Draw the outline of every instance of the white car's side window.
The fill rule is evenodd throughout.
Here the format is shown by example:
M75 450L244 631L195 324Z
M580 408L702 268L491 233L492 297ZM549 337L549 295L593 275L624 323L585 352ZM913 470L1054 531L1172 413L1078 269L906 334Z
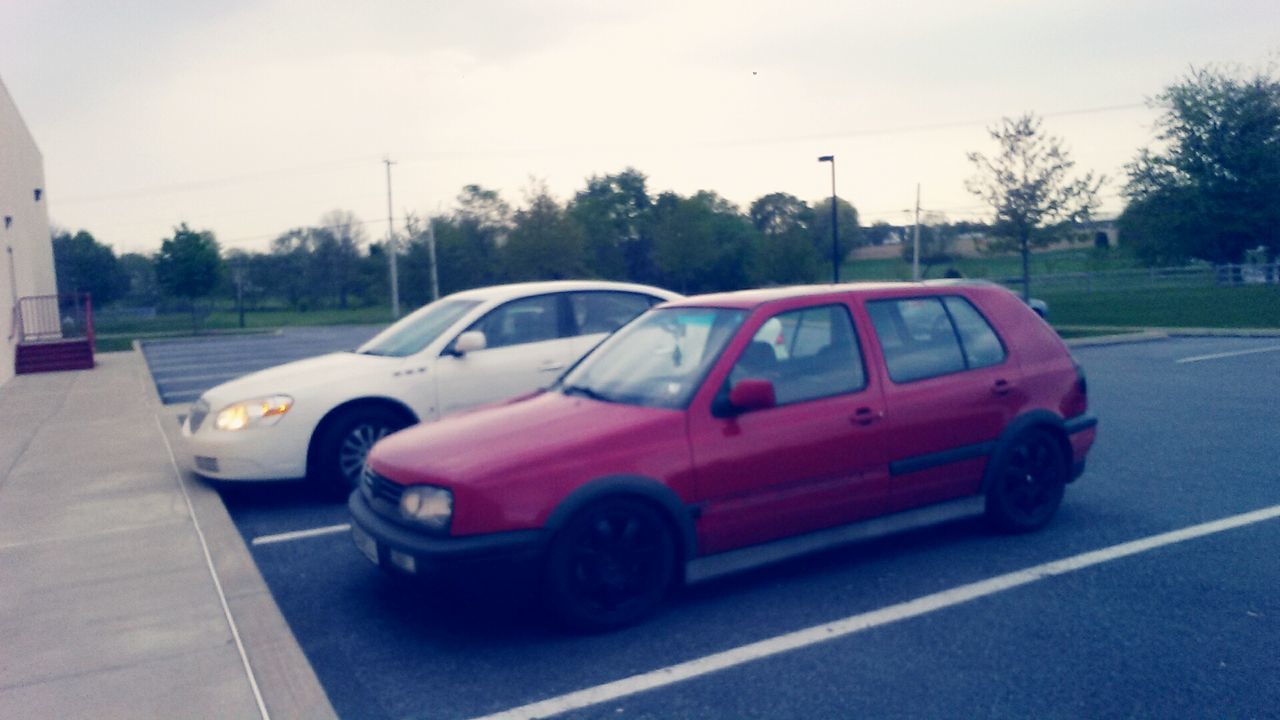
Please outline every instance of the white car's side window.
M559 307L561 295L550 294L511 301L496 308L474 323L468 330L479 330L485 334L487 348L496 348L555 339L562 336Z
M613 332L652 306L658 300L650 296L634 293L603 291L589 291L570 294L570 306L577 335L585 335Z

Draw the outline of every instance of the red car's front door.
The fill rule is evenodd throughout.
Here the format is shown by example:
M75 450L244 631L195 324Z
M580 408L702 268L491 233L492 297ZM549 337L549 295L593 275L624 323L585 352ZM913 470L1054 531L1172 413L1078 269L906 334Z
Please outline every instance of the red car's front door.
M708 554L843 523L882 511L887 478L886 460L882 450L884 405L879 381L868 374L847 305L829 304L759 313L730 346L690 409L689 430L700 510L698 528L700 553ZM777 406L745 412L734 411L727 401L730 386L743 379L768 379L774 386Z

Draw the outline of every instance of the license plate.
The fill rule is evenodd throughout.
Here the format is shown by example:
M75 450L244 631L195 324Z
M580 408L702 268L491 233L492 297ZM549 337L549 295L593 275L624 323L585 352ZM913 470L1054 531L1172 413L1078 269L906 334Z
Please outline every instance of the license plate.
M377 542L357 525L351 524L352 536L355 544L366 557L375 565L379 564L379 555Z

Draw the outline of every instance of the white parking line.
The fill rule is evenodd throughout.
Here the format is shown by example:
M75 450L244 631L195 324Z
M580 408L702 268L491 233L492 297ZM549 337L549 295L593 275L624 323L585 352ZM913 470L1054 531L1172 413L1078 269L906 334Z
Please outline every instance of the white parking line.
M1176 364L1182 364L1224 358L1253 354L1280 351L1280 345L1270 347L1246 350L1205 355L1182 358L1175 361Z
M493 714L478 720L507 720L548 717L614 700L623 697L673 684L743 664L929 613L1031 583L1155 549L1280 517L1280 504L1270 507L1132 541L1042 564L835 621L767 639L700 658Z
M314 537L346 532L350 530L350 524L340 524L304 530L281 533L256 537L252 539L251 545L258 546Z

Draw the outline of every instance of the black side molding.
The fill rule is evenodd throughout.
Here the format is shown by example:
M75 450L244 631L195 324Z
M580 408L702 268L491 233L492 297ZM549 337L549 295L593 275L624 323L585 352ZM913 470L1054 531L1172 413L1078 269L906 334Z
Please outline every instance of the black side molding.
M890 462L889 469L891 476L908 474L962 461L990 455L997 444L993 441L974 444L956 447L943 451L910 457Z
M1098 423L1097 417L1090 415L1082 415L1064 421L1064 429L1067 434L1073 434L1095 427Z

